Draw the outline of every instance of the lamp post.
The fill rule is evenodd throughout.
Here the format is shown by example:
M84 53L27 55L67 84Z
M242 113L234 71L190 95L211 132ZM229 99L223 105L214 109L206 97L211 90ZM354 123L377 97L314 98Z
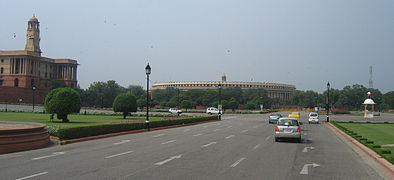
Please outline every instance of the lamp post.
M149 62L145 68L145 70L147 77L147 101L146 105L147 109L146 114L146 127L148 131L150 131L149 124L149 76L151 73L151 67L149 66Z
M33 96L33 111L34 113L35 105L35 96L36 86L34 85L32 86Z
M330 84L328 81L327 86L327 106L326 104L327 112L327 120L325 121L329 122L329 115L330 105L329 96Z
M180 105L179 96L180 91L178 88L177 91L177 105L179 109L180 111L181 109ZM178 117L180 114L178 110L177 115Z
M221 120L221 116L222 112L221 114L222 110L221 97L221 90L222 86L219 82L218 86L219 92L219 103L218 107L219 111L219 120Z

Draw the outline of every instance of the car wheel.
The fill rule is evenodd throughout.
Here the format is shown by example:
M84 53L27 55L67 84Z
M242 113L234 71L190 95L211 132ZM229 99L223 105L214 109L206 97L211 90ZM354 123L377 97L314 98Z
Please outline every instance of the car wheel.
M296 142L301 143L301 138L300 138L296 140L298 141Z
M207 114L212 115L212 113L209 113Z

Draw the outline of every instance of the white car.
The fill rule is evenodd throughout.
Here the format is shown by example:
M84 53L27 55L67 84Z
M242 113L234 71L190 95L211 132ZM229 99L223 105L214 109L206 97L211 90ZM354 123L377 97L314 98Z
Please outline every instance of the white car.
M211 108L207 108L206 113L210 115L215 114L220 114L221 116L222 112L223 111L218 111L220 110L214 107L209 107Z
M181 114L182 112L182 110L180 109L174 108L170 108L169 111L171 114Z
M319 117L318 113L314 112L311 112L309 115L308 123L310 124L311 123L315 123L319 124Z

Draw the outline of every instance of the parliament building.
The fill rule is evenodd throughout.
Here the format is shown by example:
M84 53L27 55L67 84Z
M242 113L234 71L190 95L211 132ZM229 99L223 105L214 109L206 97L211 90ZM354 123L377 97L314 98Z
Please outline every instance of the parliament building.
M27 23L26 44L24 50L8 51L0 51L0 102L23 103L32 103L34 94L35 103L43 104L45 96L49 92L48 85L49 81L54 80L63 81L69 88L77 88L77 68L78 64L76 60L70 59L54 59L41 56L40 41L40 35L39 22L37 18L33 16Z
M197 81L175 82L167 82L157 83L153 84L151 90L160 89L165 89L169 87L179 89L185 91L195 89L205 90L209 89L213 90L217 90L220 83L222 88L231 88L238 87L243 90L252 89L257 89L261 88L267 91L267 97L273 98L277 98L283 101L290 100L290 96L296 89L294 85L282 84L277 83L257 82L235 82L227 81L224 74L221 81Z

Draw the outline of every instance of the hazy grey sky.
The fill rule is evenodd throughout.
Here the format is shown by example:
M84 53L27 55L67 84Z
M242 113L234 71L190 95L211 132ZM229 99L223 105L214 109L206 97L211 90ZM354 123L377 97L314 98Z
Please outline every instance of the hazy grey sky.
M78 71L78 80L81 87L86 88L94 81L114 80L124 87L132 84L146 86L145 67L148 61L152 68L151 83L173 81L218 81L224 72L228 81L249 81L293 84L299 90L314 90L320 92L325 91L328 80L335 89L342 89L345 85L360 84L368 87L369 75L369 65L373 66L373 87L385 92L394 90L394 1L390 0L215 0L143 0L117 1L69 0L65 1L19 0L0 0L0 50L24 50L27 21L34 13L40 22L42 55L51 58L67 58L76 59L80 65Z

